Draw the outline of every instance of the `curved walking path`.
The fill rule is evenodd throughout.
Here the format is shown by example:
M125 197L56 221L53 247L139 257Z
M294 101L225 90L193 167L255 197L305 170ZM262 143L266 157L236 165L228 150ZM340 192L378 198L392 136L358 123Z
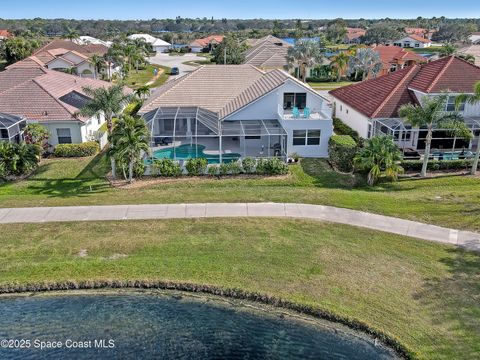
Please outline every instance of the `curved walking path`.
M397 218L374 214L354 210L318 205L283 203L201 203L197 204L167 204L133 205L89 206L14 208L6 208L0 209L0 224L17 223L33 223L79 221L124 220L154 219L198 218L233 217L272 217L309 219L350 225L432 241L464 247L469 250L480 251L480 234L472 232L456 230Z

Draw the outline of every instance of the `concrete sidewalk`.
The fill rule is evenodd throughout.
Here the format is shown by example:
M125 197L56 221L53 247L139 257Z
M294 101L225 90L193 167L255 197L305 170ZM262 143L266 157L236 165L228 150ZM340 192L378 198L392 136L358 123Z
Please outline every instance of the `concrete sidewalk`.
M319 205L271 203L209 203L205 204L171 204L137 205L89 206L54 207L14 208L0 209L0 224L17 223L32 223L78 221L125 220L150 219L199 218L232 217L270 217L299 218L332 222L350 225L432 241L460 246L472 251L480 251L480 234L476 233L445 228L412 221L352 210Z

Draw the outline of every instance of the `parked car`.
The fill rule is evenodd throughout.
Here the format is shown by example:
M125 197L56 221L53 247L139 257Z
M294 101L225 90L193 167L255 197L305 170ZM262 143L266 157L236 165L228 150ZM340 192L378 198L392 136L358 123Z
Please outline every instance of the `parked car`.
M180 72L178 67L174 67L171 69L171 73L169 74L174 75L179 75Z

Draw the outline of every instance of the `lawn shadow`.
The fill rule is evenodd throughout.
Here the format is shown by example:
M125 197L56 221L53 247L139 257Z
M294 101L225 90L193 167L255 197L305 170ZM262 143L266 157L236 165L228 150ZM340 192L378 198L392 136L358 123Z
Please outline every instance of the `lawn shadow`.
M102 151L95 156L88 164L76 177L76 179L82 179L86 180L95 179L104 179L109 170L110 163L107 161L107 157L104 151Z
M448 272L448 277L439 277L427 278L422 288L414 296L422 305L429 309L431 322L436 325L446 329L450 332L459 334L461 343L456 345L467 352L458 357L465 358L476 358L480 351L480 253L469 251L459 248L447 249L448 255L439 260L446 268Z

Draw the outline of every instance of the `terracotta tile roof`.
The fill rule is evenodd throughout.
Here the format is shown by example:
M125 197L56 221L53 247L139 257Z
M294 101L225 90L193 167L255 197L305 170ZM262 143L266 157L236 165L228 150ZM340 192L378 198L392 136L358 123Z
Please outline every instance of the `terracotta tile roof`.
M70 121L85 121L81 118L77 119L74 115L78 109L60 100L62 96L75 92L84 94L83 87L90 87L95 88L112 86L110 83L99 80L79 77L52 70L50 70L40 67L32 68L15 67L17 68L10 68L0 73L0 112L23 116L29 119L41 121L50 121L55 120Z
M72 41L61 39L56 39L37 50L33 55L36 55L43 52L52 51L57 52L62 49L69 51L75 51L84 55L90 57L95 54L104 55L108 51L108 47L100 44L96 44L80 45Z
M423 38L423 37L413 34L409 34L407 37L419 42L426 43L431 43L431 40Z
M12 35L8 30L4 29L0 29L0 37L2 37L7 38L12 36Z
M199 47L197 46L206 47L211 43L213 42L216 43L220 43L223 41L224 37L223 35L213 35L203 38L194 40L190 45L190 46L194 46Z
M102 44L88 44L84 45L81 45L91 54L96 54L100 56L101 56L105 55L108 51L108 47Z
M475 56L475 65L480 66L480 44L478 45L472 45L459 50L459 53Z
M404 61L413 61L419 63L427 62L427 59L419 55L414 52L406 50L403 48L396 46L391 46L380 45L372 47L380 56L384 68L390 68L394 64L398 64L399 60Z
M214 65L201 67L184 76L166 84L160 88L148 99L138 113L145 114L161 107L199 107L216 113L222 119L237 111L254 100L273 90L289 79L296 80L284 71L280 70L262 71L250 65Z
M427 93L437 93L448 90L455 92L472 92L475 83L480 80L480 68L458 58L451 56L423 65L415 65L380 77L330 91L331 95L370 118L381 118L398 117L398 110L401 105L408 103L418 103L411 90L416 90Z

